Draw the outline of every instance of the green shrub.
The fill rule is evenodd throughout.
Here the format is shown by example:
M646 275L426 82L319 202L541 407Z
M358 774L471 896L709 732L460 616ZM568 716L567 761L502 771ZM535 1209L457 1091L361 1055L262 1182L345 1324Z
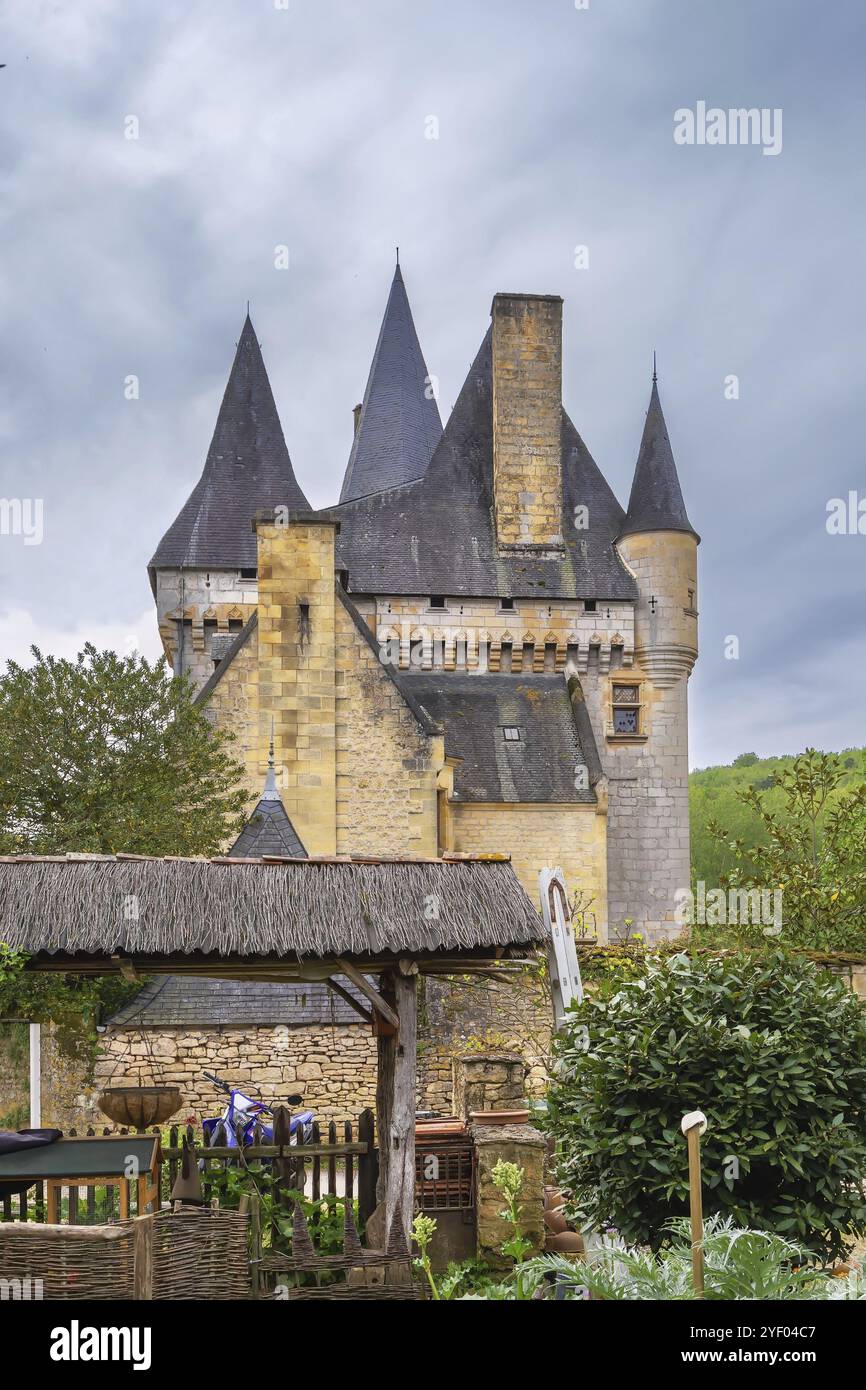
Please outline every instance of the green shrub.
M807 962L770 952L761 955L688 960L683 954L650 959L645 975L607 999L588 999L575 1009L557 1044L547 1123L557 1141L559 1182L570 1195L572 1214L598 1228L614 1227L628 1243L660 1247L667 1221L688 1212L687 1155L679 1121L688 1110L701 1109L709 1121L701 1146L705 1212L727 1214L739 1225L773 1230L808 1248L818 1258L830 1259L844 1253L843 1239L866 1232L866 1009L839 981Z

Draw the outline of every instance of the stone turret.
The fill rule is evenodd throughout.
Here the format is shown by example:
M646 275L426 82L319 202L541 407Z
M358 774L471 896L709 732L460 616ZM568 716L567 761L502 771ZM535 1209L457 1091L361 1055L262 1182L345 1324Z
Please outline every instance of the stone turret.
M700 540L687 515L654 372L651 397L633 481L626 519L617 542L618 551L635 575L640 590L635 616L635 657L659 689L667 687L690 674L698 655L697 626L697 546Z
M176 674L189 675L200 690L256 608L257 551L250 520L259 509L309 510L309 503L296 480L256 334L247 313L201 478L160 542L148 566L165 654Z
M606 739L610 785L608 862L611 930L615 933L627 917L649 940L677 935L676 892L690 886L687 681L698 655L697 618L697 535L686 513L655 374L626 517L616 544L620 556L635 576L639 590L635 611L635 660L632 669L611 672Z

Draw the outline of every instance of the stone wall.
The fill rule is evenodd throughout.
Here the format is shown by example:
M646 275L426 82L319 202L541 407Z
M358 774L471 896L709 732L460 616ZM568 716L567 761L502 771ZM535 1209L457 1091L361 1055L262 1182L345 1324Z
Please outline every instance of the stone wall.
M498 852L510 854L514 870L534 906L539 903L538 874L542 866L558 866L563 869L569 894L579 893L592 901L590 925L594 924L601 942L607 941L607 829L606 804L604 800L600 805L529 803L453 803L453 849L472 854Z
M337 848L339 853L436 856L438 852L437 795L439 773L444 767L444 738L424 731L371 648L365 643L343 603L336 601L336 792Z
M553 1013L545 992L536 978L519 976L512 985L486 980L425 978L421 984L418 1063L420 1100L424 1108L450 1115L454 1102L454 1060L469 1051L484 1055L491 1052L517 1054L524 1068L524 1094L540 1097L546 1088Z

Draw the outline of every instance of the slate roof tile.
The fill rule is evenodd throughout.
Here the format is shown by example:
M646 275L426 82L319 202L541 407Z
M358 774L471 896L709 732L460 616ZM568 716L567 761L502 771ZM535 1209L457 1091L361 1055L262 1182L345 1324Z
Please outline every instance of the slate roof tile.
M448 595L559 597L636 600L636 582L615 552L614 541L624 522L623 511L569 418L563 411L562 430L564 549L547 557L534 554L499 554L493 519L493 445L491 331L487 332L423 479L335 507L328 512L341 523L337 544L337 565L348 572L349 592L408 594L444 593ZM574 509L579 503L589 508L589 529L579 532L574 525Z
M151 583L155 584L155 569L181 566L195 568L254 568L257 563L256 538L251 529L251 518L258 509L281 507L309 511L311 507L295 477L260 348L248 314L243 328L202 475L174 522L163 536L150 563Z
M399 263L396 268L371 367L341 493L341 503L422 477L443 432L436 398L430 390L430 378L417 335Z

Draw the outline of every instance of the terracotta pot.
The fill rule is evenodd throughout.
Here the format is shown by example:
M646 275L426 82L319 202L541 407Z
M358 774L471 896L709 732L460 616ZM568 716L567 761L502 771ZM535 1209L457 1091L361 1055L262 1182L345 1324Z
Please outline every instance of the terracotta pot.
M566 1232L568 1229L568 1224L566 1218L561 1212L549 1209L544 1211L544 1223L547 1230L555 1234Z
M572 1256L583 1255L585 1251L584 1239L580 1233L566 1230L562 1232L548 1234L545 1241L545 1249L549 1252Z
M528 1122L530 1112L527 1108L519 1110L489 1111L472 1111L470 1117L475 1124L482 1126L501 1125L522 1125Z

